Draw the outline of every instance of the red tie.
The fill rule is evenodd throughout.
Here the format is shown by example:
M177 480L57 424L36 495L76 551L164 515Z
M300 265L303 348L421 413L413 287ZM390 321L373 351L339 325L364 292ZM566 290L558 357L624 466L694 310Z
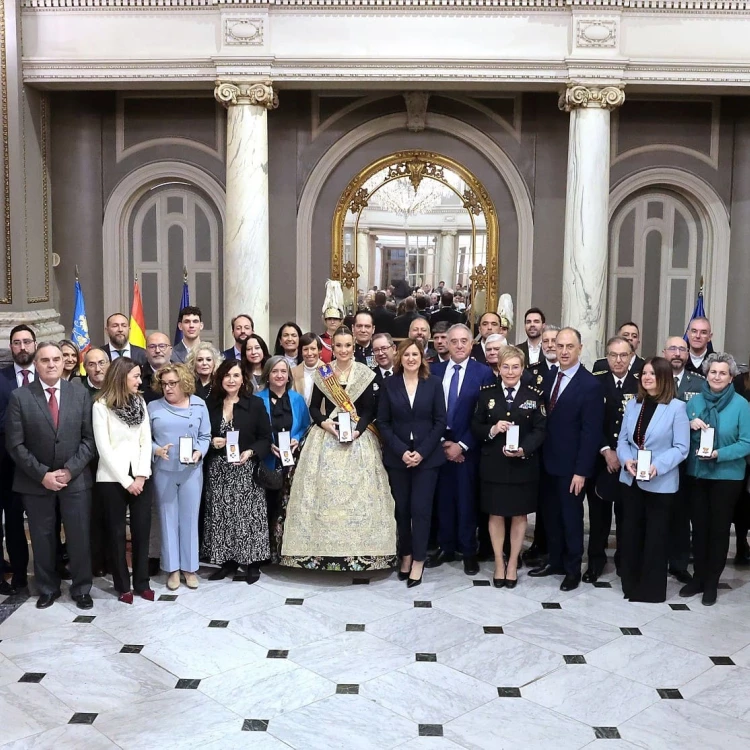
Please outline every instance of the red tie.
M22 369L21 372L23 380L22 381L22 387L28 386L30 382L30 370L26 369Z
M559 394L561 382L564 375L563 371L559 371L555 385L551 395L549 406L550 413L554 408L556 404Z
M49 398L48 404L50 412L55 429L59 428L58 427L59 415L59 409L58 402L55 395L56 388L48 388Z

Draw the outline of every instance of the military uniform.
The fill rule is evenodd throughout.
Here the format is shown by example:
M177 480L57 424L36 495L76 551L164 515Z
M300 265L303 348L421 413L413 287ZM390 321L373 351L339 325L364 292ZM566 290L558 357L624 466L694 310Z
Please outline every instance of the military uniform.
M371 342L365 347L355 343L354 360L367 366L372 369L376 366L376 363L373 351L373 347Z
M637 355L636 354L635 358L629 366L629 372L636 374L640 374L645 363L645 359ZM609 364L607 358L602 358L595 361L592 371L595 374L603 372L610 372Z
M535 364L526 367L526 371L532 376L531 384L540 389L541 389L544 379L553 368L557 369L557 364L551 365L543 355L539 362Z
M582 579L586 582L595 582L602 572L607 562L606 550L611 529L613 505L615 515L617 546L614 557L615 566L619 569L621 544L620 539L622 525L619 472L612 473L608 471L606 461L600 451L593 481L588 482L587 493L589 508L590 531L588 545L588 568ZM630 369L621 380L622 386L618 390L616 378L608 368L593 373L604 389L605 413L604 417L602 450L606 448L616 449L626 403L638 394L639 374Z
M485 386L481 389L472 423L472 432L480 443L480 505L483 512L508 517L536 512L540 471L539 450L545 438L546 415L542 390L518 382L512 403L508 404L506 392L500 380L497 384ZM524 458L509 458L503 452L506 434L500 433L490 439L490 430L500 419L519 425L519 446L524 452Z

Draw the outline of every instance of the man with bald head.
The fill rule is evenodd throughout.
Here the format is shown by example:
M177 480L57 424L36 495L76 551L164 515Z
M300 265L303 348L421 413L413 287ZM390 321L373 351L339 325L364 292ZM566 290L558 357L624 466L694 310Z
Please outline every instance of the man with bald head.
M167 335L161 332L155 332L148 336L146 344L146 364L142 366L142 387L144 399L148 403L162 397L152 389L152 381L154 373L170 362L173 350L171 341Z
M420 317L414 319L409 326L408 338L420 341L423 345L426 360L430 364L437 359L437 352L429 347L430 333L430 327L429 322L425 319Z
M93 348L86 351L83 357L83 364L86 376L81 378L80 382L89 392L92 398L102 387L106 373L110 364L110 360L106 352L100 348Z

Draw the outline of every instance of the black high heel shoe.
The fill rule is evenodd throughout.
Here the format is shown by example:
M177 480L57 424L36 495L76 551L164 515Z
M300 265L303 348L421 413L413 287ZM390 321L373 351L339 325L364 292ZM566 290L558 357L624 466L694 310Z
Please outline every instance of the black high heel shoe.
M502 588L506 586L506 579L504 578L494 578L493 576L493 586L496 588Z
M505 587L509 589L511 589L515 588L518 582L518 579L510 579L506 578L505 581Z
M399 570L397 574L398 580L401 581L405 581L409 579L410 573L412 571L403 571Z
M410 577L408 577L407 582L407 588L412 588L421 585L424 569L423 569L418 580Z

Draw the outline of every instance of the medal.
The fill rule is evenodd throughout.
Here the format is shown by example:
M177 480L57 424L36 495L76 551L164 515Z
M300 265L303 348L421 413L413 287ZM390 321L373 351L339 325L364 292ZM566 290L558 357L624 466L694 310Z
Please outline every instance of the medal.
M488 403L488 407L491 411L494 407L496 402L495 403L495 399L490 399Z

